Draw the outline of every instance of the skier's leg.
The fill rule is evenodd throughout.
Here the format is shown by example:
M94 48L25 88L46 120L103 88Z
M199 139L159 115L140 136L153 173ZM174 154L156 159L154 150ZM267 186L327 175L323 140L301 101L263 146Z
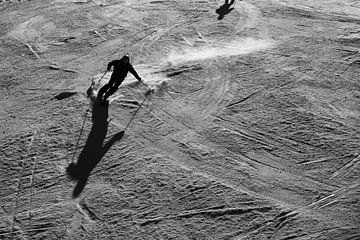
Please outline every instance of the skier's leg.
M112 74L108 83L103 86L100 90L98 96L100 96L100 99L102 99L104 94L111 88L116 84L116 76L113 75L115 74Z
M117 91L119 87L123 81L125 79L120 79L122 80L119 80L113 85L111 87L105 94L104 98L105 102L107 98Z
M110 88L109 89L104 95L104 101L106 101L109 96L110 96L117 91L118 87L119 86L115 85Z
M103 95L108 91L111 86L109 83L107 84L106 84L99 90L98 94L98 98L101 99L102 99Z

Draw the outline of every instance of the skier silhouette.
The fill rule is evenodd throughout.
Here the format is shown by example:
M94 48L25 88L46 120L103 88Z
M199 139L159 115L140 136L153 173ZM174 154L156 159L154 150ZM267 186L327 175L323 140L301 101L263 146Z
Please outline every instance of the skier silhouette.
M229 14L234 8L230 8L232 4L233 5L235 1L236 0L231 0L229 4L229 0L225 0L225 3L217 9L216 9L215 13L216 12L218 15L219 13L218 20L222 20L223 19L225 15Z
M112 66L113 66L113 72L110 79L108 83L101 88L98 94L98 98L101 103L107 103L107 98L111 95L116 92L119 87L126 77L128 72L132 73L132 74L138 81L142 81L141 77L139 76L133 67L130 63L130 59L128 55L124 55L120 60L116 60L109 62L107 67L107 71L110 71Z

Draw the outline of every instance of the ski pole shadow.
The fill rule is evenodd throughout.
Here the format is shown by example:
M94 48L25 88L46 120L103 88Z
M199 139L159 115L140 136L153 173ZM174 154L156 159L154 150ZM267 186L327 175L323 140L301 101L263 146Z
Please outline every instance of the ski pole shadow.
M79 196L83 190L87 182L89 176L92 171L97 165L113 144L122 139L124 132L124 130L116 134L105 144L104 143L108 128L108 105L102 105L97 99L93 102L92 111L92 118L93 124L85 145L83 149L78 158L78 160L75 164L74 162L70 163L66 170L67 173L72 180L76 180L77 183L73 191L73 199Z
M232 8L230 7L234 4L235 0L231 0L229 4L229 0L225 0L225 3L217 9L216 10L215 12L219 15L217 19L220 20L222 20L223 19L225 15L229 14L234 8Z

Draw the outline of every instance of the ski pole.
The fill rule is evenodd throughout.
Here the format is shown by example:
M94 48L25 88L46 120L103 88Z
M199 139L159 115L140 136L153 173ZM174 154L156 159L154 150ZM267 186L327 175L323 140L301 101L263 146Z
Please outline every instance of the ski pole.
M123 131L125 132L125 131L128 127L134 118L139 109L140 109L146 100L147 99L147 95L146 94L145 98L138 108L136 110L132 117L126 126Z
M145 96L149 95L149 94L154 92L154 89L152 89L146 84L142 81L141 82L142 84L148 88L148 92L144 94L147 95Z
M105 75L106 75L107 71L108 70L106 70L98 82L99 84L100 82Z
M142 81L139 81L144 85L151 91L153 90L146 84Z

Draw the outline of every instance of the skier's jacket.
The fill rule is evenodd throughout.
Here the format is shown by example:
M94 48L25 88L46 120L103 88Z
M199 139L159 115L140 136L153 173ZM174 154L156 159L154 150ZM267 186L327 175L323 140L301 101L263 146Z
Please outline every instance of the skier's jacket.
M108 65L107 70L110 71L112 65L114 68L110 81L113 82L122 82L125 78L126 77L128 72L130 71L137 80L141 81L141 79L133 67L129 62L127 62L120 60L113 60L115 61L111 61Z

